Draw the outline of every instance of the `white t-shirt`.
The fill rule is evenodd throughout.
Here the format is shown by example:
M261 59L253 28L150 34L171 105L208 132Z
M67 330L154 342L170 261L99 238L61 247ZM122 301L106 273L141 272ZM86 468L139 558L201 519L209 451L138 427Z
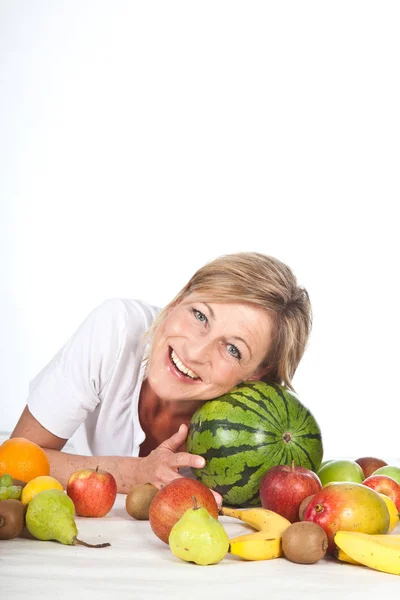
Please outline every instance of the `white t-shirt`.
M146 333L160 309L138 300L122 299L112 299L103 303L90 314L65 345L50 362L30 383L27 403L31 413L43 426L56 436L72 440L76 453L85 455L138 456L140 445L146 439L138 418L138 402L145 369Z

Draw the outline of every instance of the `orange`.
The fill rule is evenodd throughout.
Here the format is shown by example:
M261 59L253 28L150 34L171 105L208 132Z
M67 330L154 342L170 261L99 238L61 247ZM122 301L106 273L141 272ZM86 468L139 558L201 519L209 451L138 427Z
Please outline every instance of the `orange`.
M44 450L37 444L27 439L26 438L11 438L3 442L0 446L0 477L5 473L10 474L13 478L18 479L27 483L36 477L43 475L49 475L50 471L50 464L47 456Z
M25 505L37 494L44 490L55 489L62 491L64 490L63 486L59 481L54 478L50 476L40 476L33 479L26 484L22 491L21 500Z

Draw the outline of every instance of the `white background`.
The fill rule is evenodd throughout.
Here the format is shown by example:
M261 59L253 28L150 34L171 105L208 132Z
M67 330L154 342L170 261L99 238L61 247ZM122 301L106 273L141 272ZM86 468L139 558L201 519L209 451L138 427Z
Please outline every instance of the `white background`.
M294 380L300 399L312 410L322 429L327 457L372 455L398 457L399 387L398 383L399 341L398 215L400 147L399 2L314 2L122 1L0 0L0 251L1 285L0 431L11 431L26 401L29 382L65 342L89 311L108 297L137 297L161 306L171 299L199 265L223 253L254 250L277 256L289 264L310 293L314 310L314 327L310 345Z

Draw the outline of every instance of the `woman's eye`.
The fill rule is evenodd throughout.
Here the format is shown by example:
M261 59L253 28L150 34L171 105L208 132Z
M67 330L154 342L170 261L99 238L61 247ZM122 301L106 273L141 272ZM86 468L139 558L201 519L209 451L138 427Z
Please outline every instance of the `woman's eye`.
M241 359L241 354L239 350L236 346L232 344L228 344L227 349L228 347L228 352L234 357L238 359Z
M207 318L202 312L197 309L193 308L192 311L194 315L197 320L203 323L207 322Z

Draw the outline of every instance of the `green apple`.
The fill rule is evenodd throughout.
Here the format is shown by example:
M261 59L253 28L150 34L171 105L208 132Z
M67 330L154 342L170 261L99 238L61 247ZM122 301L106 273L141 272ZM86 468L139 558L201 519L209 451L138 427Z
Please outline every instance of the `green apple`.
M321 467L317 474L321 481L322 487L333 482L347 482L362 483L364 476L362 469L356 462L349 460L332 460Z
M391 477L400 485L400 467L388 465L379 468L375 471L374 471L373 475L385 475Z
M333 462L334 459L328 459L323 461L322 460L321 466L320 464L319 470L327 464L331 462Z

